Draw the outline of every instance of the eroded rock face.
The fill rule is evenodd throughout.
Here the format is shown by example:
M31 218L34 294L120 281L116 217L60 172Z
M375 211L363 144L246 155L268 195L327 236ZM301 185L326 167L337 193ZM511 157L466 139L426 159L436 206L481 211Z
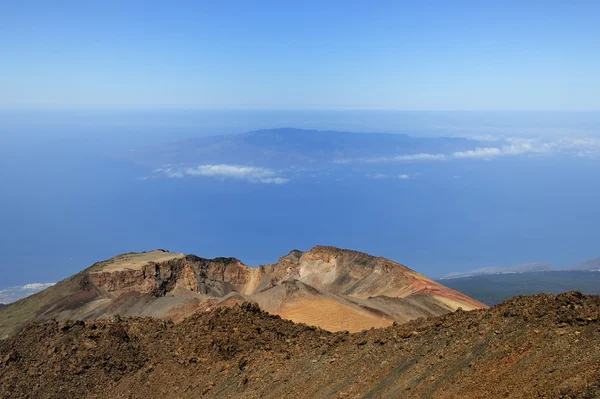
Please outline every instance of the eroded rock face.
M198 300L212 298L229 303L252 299L271 312L299 321L335 330L340 329L359 330L364 328L386 326L395 321L404 321L423 316L437 315L461 307L468 310L486 306L433 281L396 262L355 251L323 246L317 246L307 252L295 250L280 258L277 263L253 268L234 258L207 259L191 255L159 262L151 262L136 269L127 267L132 264L140 264L135 257L91 274L93 283L114 297L133 291L157 297L170 296L183 296ZM189 305L170 313L181 319L182 309L196 309L199 305Z
M90 281L99 287L109 292L117 292L121 293L131 291L135 291L156 296L164 295L172 287L178 282L182 274L183 266L181 261L172 261L159 263L151 263L141 268L141 270L121 270L105 272L103 271L89 274Z
M396 262L355 251L323 246L317 246L306 252L295 250L280 258L277 263L251 268L237 259L224 257L209 259L160 250L137 254L123 254L104 262L100 262L73 277L85 285L62 282L29 300L25 305L13 304L0 311L0 336L14 331L17 323L55 318L60 320L71 319L89 320L118 314L128 316L145 316L181 320L188 314L216 306L227 306L247 300L257 302L264 309L295 321L318 326L333 331L345 330L354 331L405 322L414 318L434 316L453 311L460 307L466 310L482 308L487 306L448 288ZM29 313L26 319L2 323L2 313L23 305ZM83 295L81 290L94 295ZM4 319L13 320L12 316Z
M122 293L134 291L155 296L163 296L178 288L201 294L215 296L223 296L232 291L237 291L248 283L251 272L250 268L234 258L224 258L206 259L190 255L183 258L170 260L158 263L151 262L143 266L138 270L132 269L106 271L102 270L90 274L90 280L99 287L111 293Z

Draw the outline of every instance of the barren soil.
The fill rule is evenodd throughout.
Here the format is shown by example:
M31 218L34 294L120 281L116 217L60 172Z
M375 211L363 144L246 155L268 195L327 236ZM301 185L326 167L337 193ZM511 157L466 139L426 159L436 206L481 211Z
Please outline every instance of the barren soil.
M256 305L248 303L199 312L178 324L149 318L118 319L82 322L50 322L29 326L10 338L0 341L0 397L5 398L289 398L506 398L595 398L600 396L600 296L583 296L575 292L557 296L545 295L513 298L490 309L456 312L428 319L421 318L404 324L352 334L343 332L334 333L285 320L262 311Z

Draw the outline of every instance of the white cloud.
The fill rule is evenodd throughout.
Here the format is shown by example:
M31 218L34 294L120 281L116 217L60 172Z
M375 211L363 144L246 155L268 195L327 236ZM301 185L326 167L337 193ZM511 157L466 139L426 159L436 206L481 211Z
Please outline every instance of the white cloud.
M554 150L570 154L577 156L595 158L600 157L600 139L596 138L572 138L568 139L564 139L558 140L551 144L551 148Z
M406 180L411 179L411 176L407 174L391 175L390 175L378 173L374 174L369 174L365 176L369 178L378 180L385 179L395 179Z
M430 161L442 161L447 159L446 155L442 154L419 153L415 154L406 154L389 157L366 158L360 159L355 160L355 162L370 163L398 162ZM337 160L333 162L343 164L348 164L352 162L351 160L346 159L342 160Z
M189 167L173 169L169 167L156 169L154 173L163 174L170 178L182 178L188 176L197 177L232 178L256 183L273 184L283 184L289 182L289 179L279 176L277 172L271 169L265 168L241 165L219 164L208 164L206 165L199 165L195 167Z
M20 288L25 291L30 290L39 291L54 285L56 283L29 283Z
M385 174L377 173L376 174L372 174L366 176L369 178L374 179L385 179L389 177Z
M473 150L461 151L451 154L455 158L471 158L490 159L502 156L511 156L529 154L548 154L562 152L567 149L566 145L557 141L545 142L539 139L527 138L505 138L506 144L498 147L478 147Z
M55 284L56 283L32 283L22 286L18 286L10 287L0 290L0 303L6 304L11 303L36 293L45 289Z
M481 148L479 147L474 150L461 151L452 153L454 158L482 158L487 159L498 156L502 155L502 150L498 148L493 147L489 147Z
M370 158L338 159L332 162L340 164L365 163L408 162L445 161L453 159L485 159L489 160L498 157L524 155L530 156L549 155L565 155L596 158L600 157L600 138L592 137L563 138L549 137L540 138L526 137L501 137L489 135L477 137L479 140L494 141L494 145L483 146L472 149L464 150L446 154L440 153L427 153L427 152Z
M374 163L395 162L444 161L452 158L457 159L475 158L484 159L489 159L501 156L525 154L526 153L536 153L549 152L550 150L547 145L534 146L533 143L523 142L514 142L501 147L478 147L472 150L458 151L447 155L438 153L435 154L429 153L405 154L392 157L382 157L356 160L360 162ZM350 160L339 160L335 163L346 164L351 163Z
M446 155L442 154L417 153L417 154L399 155L390 159L397 161L441 161L446 159Z
M290 179L279 177L276 177L272 178L263 178L258 181L258 182L268 184L284 184L290 181L288 180Z
M351 159L341 158L337 159L335 159L331 162L333 163L338 164L349 164L353 162Z

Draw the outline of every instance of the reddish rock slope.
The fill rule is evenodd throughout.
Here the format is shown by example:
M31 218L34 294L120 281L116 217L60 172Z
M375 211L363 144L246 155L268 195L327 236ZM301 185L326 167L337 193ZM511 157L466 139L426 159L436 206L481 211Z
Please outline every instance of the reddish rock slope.
M149 316L179 321L196 311L221 305L228 306L245 301L257 302L263 309L291 320L317 326L332 331L348 330L352 332L370 328L391 325L394 321L403 322L420 317L435 316L461 308L465 310L485 308L484 304L439 284L396 262L354 251L318 246L307 252L294 250L274 264L251 268L235 258L222 258L208 259L160 250L137 254L125 254L97 264L45 291L8 306L0 311L0 337L11 334L19 326L33 320L66 319L88 320L109 317L116 314L123 316Z

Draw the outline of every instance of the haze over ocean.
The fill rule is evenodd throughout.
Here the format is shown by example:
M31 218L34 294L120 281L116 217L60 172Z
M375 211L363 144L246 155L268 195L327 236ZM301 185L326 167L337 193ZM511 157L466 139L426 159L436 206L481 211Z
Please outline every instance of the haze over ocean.
M518 118L482 113L405 113L293 111L152 111L34 111L2 115L0 156L2 160L0 212L3 227L0 239L2 287L60 280L95 262L125 252L164 248L208 257L234 256L251 265L272 262L295 247L305 251L317 243L355 249L400 261L424 274L434 276L486 266L503 266L537 260L561 267L598 256L597 247L600 187L592 182L600 181L599 159L592 154L577 156L559 151L449 160L358 164L295 173L285 184L266 184L225 174L171 178L164 176L148 179L153 169L115 156L128 151L196 136L244 132L258 128L288 126L315 127L367 132L371 125L374 131L404 133L416 136L462 135L471 137L516 132L528 138L554 126L545 136L550 143L577 136L593 138L599 114L519 114Z

